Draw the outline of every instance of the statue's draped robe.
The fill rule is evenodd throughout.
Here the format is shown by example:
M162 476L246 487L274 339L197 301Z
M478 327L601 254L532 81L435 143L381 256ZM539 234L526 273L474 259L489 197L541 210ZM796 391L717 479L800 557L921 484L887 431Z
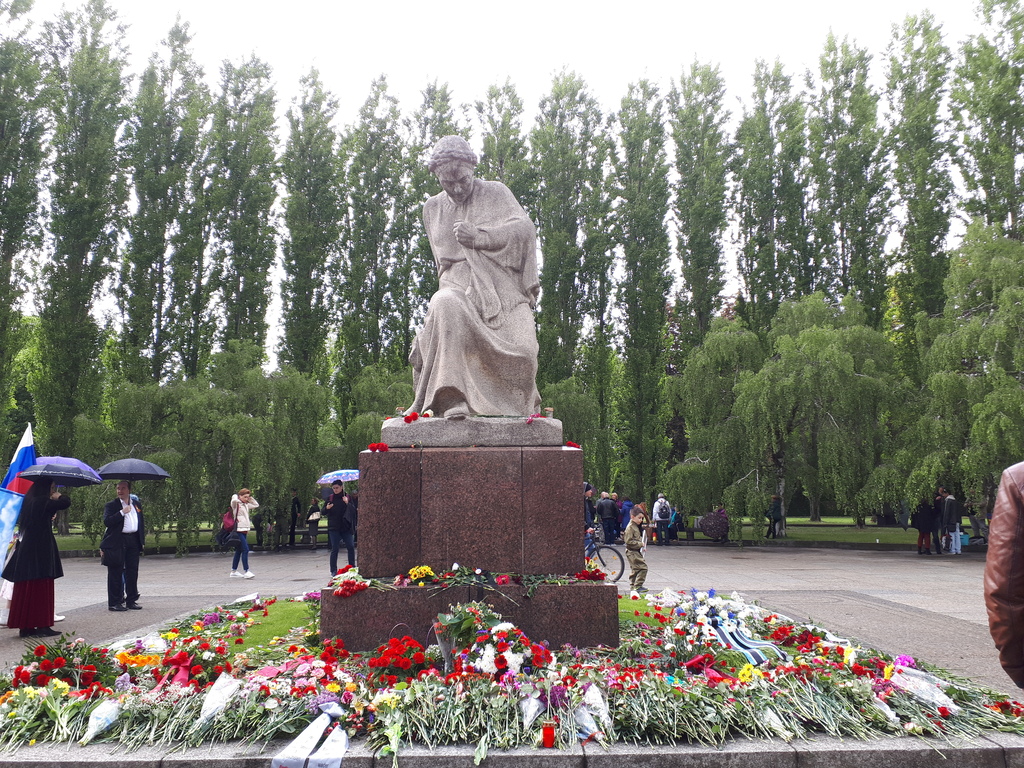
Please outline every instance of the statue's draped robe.
M423 329L417 335L409 358L414 372L415 401L410 411L432 410L437 417L464 402L470 415L527 416L536 412L541 401L536 385L538 345L533 312L539 291L536 251L536 228L508 188L499 182L474 180L473 192L464 204L457 205L443 192L427 200L422 215L439 274L439 288L430 302ZM454 238L454 224L462 220L480 229L474 249L462 245Z

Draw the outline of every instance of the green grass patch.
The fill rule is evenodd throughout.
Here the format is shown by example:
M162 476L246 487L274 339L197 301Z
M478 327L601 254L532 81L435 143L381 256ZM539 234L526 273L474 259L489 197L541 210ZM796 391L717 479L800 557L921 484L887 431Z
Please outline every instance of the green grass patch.
M310 613L305 603L280 599L268 608L268 615L259 617L256 624L249 628L244 636L244 643L234 647L235 652L261 646L267 646L274 637L287 637L295 628L304 626L310 622Z

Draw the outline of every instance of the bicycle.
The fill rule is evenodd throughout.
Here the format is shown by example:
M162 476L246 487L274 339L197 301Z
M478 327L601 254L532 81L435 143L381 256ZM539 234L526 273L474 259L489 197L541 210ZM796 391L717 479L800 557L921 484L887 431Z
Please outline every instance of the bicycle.
M597 544L592 528L585 533L585 557L596 562L597 568L605 574L605 581L616 582L622 577L625 569L625 562L622 554L612 546L601 544Z

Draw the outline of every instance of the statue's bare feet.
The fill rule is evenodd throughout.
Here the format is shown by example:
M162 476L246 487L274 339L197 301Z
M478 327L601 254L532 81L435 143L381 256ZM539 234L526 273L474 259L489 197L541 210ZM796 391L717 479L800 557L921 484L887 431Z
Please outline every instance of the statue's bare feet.
M451 420L462 420L468 417L469 413L467 405L462 403L447 410L444 415L445 418Z

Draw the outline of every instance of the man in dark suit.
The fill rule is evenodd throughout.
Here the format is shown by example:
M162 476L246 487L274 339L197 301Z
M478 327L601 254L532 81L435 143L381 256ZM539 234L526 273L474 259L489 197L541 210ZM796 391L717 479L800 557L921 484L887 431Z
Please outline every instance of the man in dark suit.
M107 503L104 509L104 521L106 532L100 546L107 571L108 609L112 611L140 610L138 586L138 571L140 555L144 545L145 535L143 514L139 502L131 497L131 484L127 481L120 481L117 485L117 498Z

